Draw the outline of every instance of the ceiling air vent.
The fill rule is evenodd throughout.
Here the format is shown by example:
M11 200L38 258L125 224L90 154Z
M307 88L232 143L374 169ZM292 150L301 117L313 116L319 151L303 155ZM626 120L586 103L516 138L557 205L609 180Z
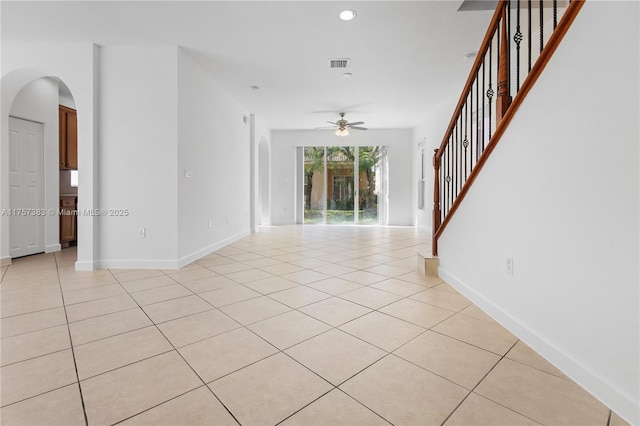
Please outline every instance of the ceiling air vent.
M329 65L331 69L337 68L339 69L348 68L350 63L350 59L346 58L340 58L336 59L329 59Z

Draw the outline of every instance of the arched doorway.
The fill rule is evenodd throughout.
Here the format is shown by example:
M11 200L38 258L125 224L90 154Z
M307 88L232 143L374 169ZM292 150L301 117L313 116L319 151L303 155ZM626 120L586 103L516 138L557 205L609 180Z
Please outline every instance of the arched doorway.
M75 102L69 88L58 78L42 77L29 82L16 94L9 111L9 211L17 214L9 214L9 254L11 258L40 253L58 251L61 243L75 245L76 239L75 215L77 202L77 179L71 179L77 177L77 126ZM69 214L61 216L58 208L63 200L67 205ZM65 232L60 231L65 228L70 228Z
M69 85L62 79L32 68L23 68L14 70L2 76L1 85L2 106L0 117L3 129L0 138L1 159L0 168L2 187L0 191L0 210L9 211L12 207L9 177L11 156L10 116L43 124L43 181L44 233L44 252L60 251L59 217L58 212L60 204L59 145L59 104L74 108L78 99L74 91L73 96ZM86 209L92 208L95 181L92 177L94 165L93 152L94 139L93 134L93 90L83 90L90 95L82 102L89 107L81 109L78 117L79 151L85 151L85 158L78 157L78 167L88 179L78 178L81 184L87 183L86 189L88 193ZM92 217L80 217L76 219L83 224L77 227L87 230L78 241L78 256L77 269L94 269L95 255L93 230L97 224ZM0 223L0 264L5 265L11 263L10 247L12 230L10 216L2 215ZM84 254L82 263L79 254Z

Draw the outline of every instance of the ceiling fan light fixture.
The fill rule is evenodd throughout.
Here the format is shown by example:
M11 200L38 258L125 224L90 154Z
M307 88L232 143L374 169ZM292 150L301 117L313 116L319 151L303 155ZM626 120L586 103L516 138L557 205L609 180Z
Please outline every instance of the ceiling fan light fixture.
M356 12L352 10L347 9L340 12L338 16L339 16L340 19L344 21L348 21L353 20L356 16Z
M336 130L335 135L340 136L345 136L349 135L349 131L345 128L341 128Z

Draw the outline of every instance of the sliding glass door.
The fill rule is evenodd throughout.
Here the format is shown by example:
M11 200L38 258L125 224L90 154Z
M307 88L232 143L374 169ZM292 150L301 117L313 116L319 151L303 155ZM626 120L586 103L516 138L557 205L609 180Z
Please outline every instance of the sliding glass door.
M374 146L376 147L359 147L358 152L359 178L359 199L358 222L365 224L378 224L380 207L379 201L379 197L386 194L386 181L385 177L386 169L386 147Z
M325 197L325 147L304 147L304 224L312 224L325 223L326 212Z
M326 224L353 224L355 219L354 211L356 190L354 184L355 180L354 147L327 147L327 157L326 161L327 169L327 199Z
M385 223L386 195L386 147L360 147L335 146L331 147L304 147L304 223L349 224L359 223L372 224Z

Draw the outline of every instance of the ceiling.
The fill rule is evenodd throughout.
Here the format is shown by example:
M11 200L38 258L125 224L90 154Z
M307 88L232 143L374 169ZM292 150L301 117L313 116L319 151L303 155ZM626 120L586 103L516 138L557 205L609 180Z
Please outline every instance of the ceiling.
M139 45L168 44L181 46L208 71L228 92L271 129L312 129L338 119L338 112L345 112L349 121L365 121L368 128L412 128L438 109L453 109L473 61L469 54L477 50L493 13L490 7L468 7L472 0L412 1L80 1L4 1L0 2L2 43L66 43L91 42L101 45ZM349 69L329 69L329 58L351 58ZM353 9L358 14L353 21L340 21L337 16L342 9ZM352 78L344 78L344 72L352 73Z

